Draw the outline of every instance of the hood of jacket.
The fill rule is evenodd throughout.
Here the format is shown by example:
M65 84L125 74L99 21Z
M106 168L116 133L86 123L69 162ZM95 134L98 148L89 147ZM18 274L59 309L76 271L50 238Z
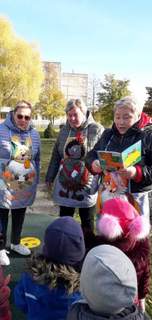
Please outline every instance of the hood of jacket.
M130 260L122 251L117 248L113 246L107 245L99 245L90 250L85 258L82 268L81 272L80 281L80 290L82 295L89 305L91 310L98 314L111 314L111 315L120 313L125 307L129 307L133 305L135 298L137 294L137 281L135 268Z
M47 260L43 254L37 255L39 256L32 255L31 258L28 263L30 272L32 273L32 278L33 276L34 281L41 285L46 285L50 287L51 288L55 288L59 286L64 287L65 287L68 293L70 294L74 292L79 290L80 282L80 273L75 269L71 266L67 266L64 264L55 264L51 262L47 262Z
M25 133L31 131L33 128L32 124L30 121L29 125L26 130L22 130L16 126L15 122L13 118L13 111L10 111L7 116L5 122L4 120L4 125L10 129L12 131L17 133L18 134L19 134L23 132Z
M146 127L147 126L151 126L152 124L152 117L148 116L146 113L142 112L140 120L138 122L138 126L140 129Z

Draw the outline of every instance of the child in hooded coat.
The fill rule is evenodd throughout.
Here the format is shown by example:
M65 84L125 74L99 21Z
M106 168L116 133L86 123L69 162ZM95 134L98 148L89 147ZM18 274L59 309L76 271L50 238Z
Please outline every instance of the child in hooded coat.
M115 199L110 199L104 202L103 207L98 217L97 224L98 235L93 234L85 235L86 243L88 250L98 245L103 244L110 244L119 248L130 258L134 265L137 273L138 285L138 303L143 312L145 309L145 297L149 291L150 273L150 245L148 236L150 231L150 224L148 219L143 215L139 215L138 211L128 202L120 198L113 198Z
M130 320L147 320L150 318L145 314L141 312L141 311L135 303L137 296L137 278L135 269L131 261L122 251L115 247L110 245L101 245L90 250L86 257L82 268L80 280L80 288L83 299L80 300L72 305L68 313L67 320L119 320L123 319Z
M14 292L16 306L22 310L27 316L27 320L65 320L69 307L72 303L80 298L79 285L81 267L85 252L85 247L83 233L80 224L75 221L72 217L66 216L57 219L50 224L45 231L44 240L44 244L42 254L31 258L29 267L30 269L28 273L23 273L19 282L16 286Z
M5 251L3 248L4 241L3 236L1 233L1 223L0 226L0 320L11 320L12 318L9 301L10 291L10 287L9 289L8 284L10 281L10 275L9 275L5 278L3 273L3 269L2 265L7 265L9 264L9 260L6 254L5 255Z

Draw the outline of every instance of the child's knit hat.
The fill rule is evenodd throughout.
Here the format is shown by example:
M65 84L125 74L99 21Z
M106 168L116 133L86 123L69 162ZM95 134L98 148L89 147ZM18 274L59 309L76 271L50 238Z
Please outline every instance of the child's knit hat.
M84 257L85 253L85 249L84 238L82 230L80 224L71 217L65 216L66 217L61 217L53 221L47 228L45 232L44 239L43 253L46 258L53 263L62 264L73 266L77 265L81 262Z
M129 235L133 237L137 240L144 239L149 234L150 230L150 224L147 218L144 217L144 215L139 215L139 214L135 208L127 201L120 198L114 198L104 202L102 210L101 210L97 226L99 233L109 239L115 239L123 235Z
M113 246L109 245L101 245L96 247L95 247L89 251L84 261L81 273L80 282L80 290L84 299L87 303L92 311L100 315L104 314L111 315L116 314L120 312L124 309L133 305L137 296L137 278L135 269L132 263L128 257L119 249Z

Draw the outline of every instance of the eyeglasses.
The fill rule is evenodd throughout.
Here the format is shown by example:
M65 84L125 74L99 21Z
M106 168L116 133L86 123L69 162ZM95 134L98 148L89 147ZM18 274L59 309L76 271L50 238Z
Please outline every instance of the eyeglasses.
M23 120L28 121L32 118L30 116L24 115L26 116L19 114L16 115L19 120L25 119Z

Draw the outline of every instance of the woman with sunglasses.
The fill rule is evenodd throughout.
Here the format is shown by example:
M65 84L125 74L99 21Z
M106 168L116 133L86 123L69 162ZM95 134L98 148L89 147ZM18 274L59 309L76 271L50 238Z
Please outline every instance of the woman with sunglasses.
M9 264L9 260L6 254L6 250L5 250L7 230L9 208L11 211L12 222L11 239L11 249L21 255L28 255L31 253L29 249L21 244L20 243L20 238L26 210L27 206L30 206L33 202L35 197L38 180L39 172L40 144L40 140L38 132L32 127L31 122L32 107L30 103L24 100L18 102L14 110L9 112L5 121L0 124L0 219L2 226L2 232L5 240L4 249L0 253L4 265Z

